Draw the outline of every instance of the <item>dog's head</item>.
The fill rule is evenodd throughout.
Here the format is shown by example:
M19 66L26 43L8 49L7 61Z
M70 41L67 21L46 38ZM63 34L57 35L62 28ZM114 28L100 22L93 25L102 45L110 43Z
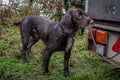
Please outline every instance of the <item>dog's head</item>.
M73 8L69 10L68 13L70 13L72 17L71 19L72 19L73 24L74 24L79 28L86 28L89 24L93 24L94 22L90 17L86 16L85 12L81 9L79 8Z
M86 28L89 24L93 24L94 21L89 17L85 15L85 13L82 9L78 8L72 8L70 9L69 9L65 18L66 20L67 18L67 22L68 21L74 25L74 27L81 28Z
M78 8L72 8L68 10L66 14L65 14L60 22L60 24L61 24L63 28L66 33L72 33L77 31L75 30L78 30L80 28L86 28L89 24L93 24L94 21L89 17L85 15L85 13L82 9Z

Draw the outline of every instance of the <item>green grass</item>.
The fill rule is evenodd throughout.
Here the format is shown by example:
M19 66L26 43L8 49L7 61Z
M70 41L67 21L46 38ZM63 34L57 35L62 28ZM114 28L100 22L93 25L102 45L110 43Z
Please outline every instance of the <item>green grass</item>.
M21 42L19 28L14 27L10 26L9 27L1 26L0 25L0 30L1 28L3 34L0 37L0 80L119 80L120 78L120 72L112 69L116 68L112 65L106 62L102 59L100 57L96 56L85 50L85 39L86 35L85 34L82 36L77 33L75 37L75 41L71 55L69 68L72 75L73 76L69 78L65 78L63 75L63 64L64 58L63 60L64 53L62 52L58 52L53 54L50 61L49 69L51 73L51 75L49 76L43 75L43 72L41 58L41 54L40 54L43 48L45 47L42 41L37 42L33 48L32 49L34 53L36 56L36 58L32 59L29 56L28 59L28 63L26 64L22 64L22 60L17 57L20 53L21 49Z

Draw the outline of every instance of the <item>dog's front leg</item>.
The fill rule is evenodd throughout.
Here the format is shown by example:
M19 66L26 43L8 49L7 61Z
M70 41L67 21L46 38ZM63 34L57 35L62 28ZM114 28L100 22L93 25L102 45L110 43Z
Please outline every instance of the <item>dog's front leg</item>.
M44 74L49 75L50 74L48 69L49 63L50 58L52 54L52 51L46 48L43 53L43 62L42 66L43 66L45 72L44 73Z
M65 77L70 77L69 69L68 68L69 60L71 53L71 51L74 41L73 37L69 37L67 40L66 48L65 49L64 62L64 73Z

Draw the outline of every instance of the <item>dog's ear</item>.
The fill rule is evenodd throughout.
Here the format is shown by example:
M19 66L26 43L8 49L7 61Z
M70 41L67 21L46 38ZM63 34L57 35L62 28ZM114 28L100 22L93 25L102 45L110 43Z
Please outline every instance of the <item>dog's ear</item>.
M72 13L73 15L73 11L71 9L67 11L66 14L65 14L60 22L61 25L65 33L71 33L72 30L71 30L73 26L73 20L72 22L73 17Z
M71 22L72 14L71 16L72 12L71 10L68 10L64 16L61 21L64 25L64 22L66 24L67 23L71 23L72 21Z

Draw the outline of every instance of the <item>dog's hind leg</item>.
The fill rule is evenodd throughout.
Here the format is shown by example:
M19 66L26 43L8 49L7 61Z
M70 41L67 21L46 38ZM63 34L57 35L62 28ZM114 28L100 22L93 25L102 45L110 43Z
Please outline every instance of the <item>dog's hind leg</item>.
M46 48L44 51L43 56L43 62L42 67L43 67L45 72L44 73L44 74L49 75L50 74L48 69L49 63L50 58L52 54L52 51L51 50Z
M32 52L31 50L32 46L40 39L34 38L30 39L30 40L27 47L27 51L28 55L32 58L36 57L35 56Z
M30 36L31 36L31 37L28 44L27 48L27 52L30 57L33 58L36 56L32 53L31 49L34 44L39 40L38 32L34 29L33 28Z
M27 62L26 55L27 47L29 42L30 36L31 35L27 32L21 31L22 42L23 46L22 44L22 50L21 54L23 61L23 63L26 63Z

